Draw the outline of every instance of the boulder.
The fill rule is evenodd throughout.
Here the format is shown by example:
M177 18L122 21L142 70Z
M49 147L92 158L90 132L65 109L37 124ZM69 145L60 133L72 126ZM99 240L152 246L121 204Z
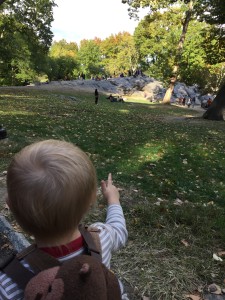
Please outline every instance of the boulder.
M92 79L90 80L83 80L83 79L67 81L53 81L42 85L42 89L49 89L54 88L54 90L64 88L74 90L83 90L91 92L98 88L98 91L107 95L112 94L123 96L127 95L137 97L141 97L148 100L152 102L162 100L165 94L167 87L160 81L150 77L143 75L144 76L138 75L140 76L119 77L97 80ZM185 84L180 82L176 82L173 93L171 99L171 103L176 102L180 97L191 98L196 97L196 104L200 104L204 100L209 98L209 95L201 95L197 85L189 86ZM214 99L214 96L210 94L210 98Z

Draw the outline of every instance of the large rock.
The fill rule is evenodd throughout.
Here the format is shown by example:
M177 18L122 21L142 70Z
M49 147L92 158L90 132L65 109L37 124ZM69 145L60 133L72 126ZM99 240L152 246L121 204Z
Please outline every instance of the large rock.
M0 214L0 229L1 233L5 235L12 244L14 249L19 252L20 251L29 246L30 244L23 234L20 233L15 231L10 224L3 215Z
M99 92L107 94L115 94L123 96L128 95L145 98L150 101L155 101L162 100L165 94L167 87L163 85L163 83L147 76L131 76L129 77L123 77L111 78L100 80L82 80L60 81L53 81L47 84L42 84L40 88L59 90L63 89L72 90L80 90L92 92L97 88ZM209 97L209 95L202 96L197 86L196 85L190 86L180 82L176 82L172 96L171 102L175 102L181 97L189 98L196 97L196 104L198 104L204 100L204 99ZM210 95L211 98L214 98L213 95Z
M147 76L139 76L135 77L131 76L132 77L126 77L110 78L102 80L82 80L60 81L53 81L47 84L42 84L41 87L43 89L50 89L54 88L54 90L59 89L59 90L63 88L89 91L93 91L97 88L101 92L108 94L130 95L137 91L143 91L144 87L150 82L155 79L152 79Z

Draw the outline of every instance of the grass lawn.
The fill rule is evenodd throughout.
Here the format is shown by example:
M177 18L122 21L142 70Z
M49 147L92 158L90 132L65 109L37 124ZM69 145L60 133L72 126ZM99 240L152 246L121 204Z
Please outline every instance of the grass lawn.
M225 262L212 259L214 255L225 249L225 184L224 180L225 160L225 123L200 119L199 112L179 107L128 101L124 103L110 103L104 95L100 95L99 105L94 105L94 94L87 93L32 90L31 88L17 89L8 89L0 88L0 122L6 127L9 139L0 141L0 173L5 171L13 155L26 145L39 140L48 139L63 139L77 145L87 152L96 167L99 181L107 178L107 174L111 172L115 183L121 190L121 201L127 222L129 241L126 247L113 256L113 267L126 283L134 289L132 299L139 299L142 295L149 296L151 300L187 299L186 294L201 293L211 282L225 288ZM86 221L104 220L105 214L104 202L99 189L97 203ZM13 222L9 214L9 219Z

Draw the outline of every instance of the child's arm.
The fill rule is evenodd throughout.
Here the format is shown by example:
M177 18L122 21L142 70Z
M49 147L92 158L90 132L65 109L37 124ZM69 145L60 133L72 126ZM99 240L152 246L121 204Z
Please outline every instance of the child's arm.
M122 208L120 204L119 196L119 192L117 188L113 185L111 172L108 176L108 180L104 181L103 179L101 182L102 193L107 202L108 206L107 210L106 223L97 222L91 225L92 226L97 227L100 231L99 235L101 243L102 249L102 262L110 269L110 263L111 257L113 252L119 249L125 245L128 237L128 233L127 231L126 224Z
M106 227L107 227L111 237L113 246L112 247L113 250L116 250L124 246L127 240L128 232L127 234L126 224L122 208L120 204L120 199L119 201L120 196L117 187L113 185L112 177L111 173L109 173L107 181L102 180L101 182L101 186L103 195L106 200L108 205L106 221Z

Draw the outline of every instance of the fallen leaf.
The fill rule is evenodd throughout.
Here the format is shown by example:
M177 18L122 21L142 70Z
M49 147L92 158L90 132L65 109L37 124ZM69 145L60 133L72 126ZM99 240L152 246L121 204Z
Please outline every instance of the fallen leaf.
M186 240L182 239L181 242L186 248L187 246L188 248L189 244Z
M202 300L201 296L200 295L196 295L191 294L187 295L185 297L192 300Z
M214 253L213 254L213 259L217 261L223 261L221 258Z
M214 203L215 202L211 201L206 204L208 205L214 205Z
M179 206L183 204L183 201L178 198L173 202L174 205L178 205Z
M156 228L165 228L165 226L159 223L157 223L156 226Z

